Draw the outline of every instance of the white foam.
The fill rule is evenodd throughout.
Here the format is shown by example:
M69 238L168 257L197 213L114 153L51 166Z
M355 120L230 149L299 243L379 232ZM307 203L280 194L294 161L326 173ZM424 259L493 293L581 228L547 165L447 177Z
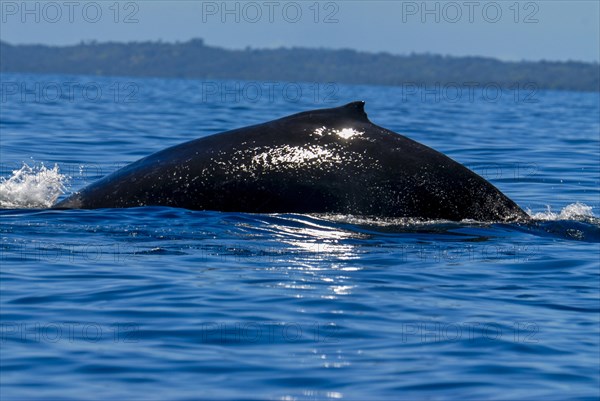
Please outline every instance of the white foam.
M534 219L539 220L551 221L560 220L574 220L578 219L582 217L595 217L592 211L592 207L582 203L578 202L577 203L573 203L566 206L558 213L553 212L550 206L547 206L547 210L544 212L533 213L529 210L527 211L530 216Z
M46 208L50 207L55 203L59 196L65 192L69 177L60 173L58 165L56 165L51 169L45 167L42 162L39 166L30 166L25 163L19 170L13 170L11 177L0 177L0 209Z

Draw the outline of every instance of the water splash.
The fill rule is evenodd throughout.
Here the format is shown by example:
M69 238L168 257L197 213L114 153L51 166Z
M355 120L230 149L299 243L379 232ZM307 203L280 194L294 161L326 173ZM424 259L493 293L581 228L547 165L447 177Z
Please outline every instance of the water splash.
M57 165L50 169L42 163L38 166L30 166L25 163L20 169L12 171L12 176L8 177L0 177L0 208L5 209L46 208L50 207L55 203L59 196L66 191L66 185L69 180L68 176L60 173Z
M583 218L591 218L595 217L592 211L592 207L582 203L577 202L568 205L561 209L560 213L556 213L552 211L550 206L547 206L547 210L543 212L534 213L529 210L527 212L533 219L538 220L545 221L568 220L579 220Z

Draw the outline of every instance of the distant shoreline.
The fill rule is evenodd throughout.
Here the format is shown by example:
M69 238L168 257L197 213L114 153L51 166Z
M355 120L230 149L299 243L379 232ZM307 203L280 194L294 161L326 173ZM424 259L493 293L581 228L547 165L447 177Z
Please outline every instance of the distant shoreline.
M203 79L225 79L303 82L333 82L343 84L359 84L392 86L413 85L492 85L508 88L527 86L542 89L595 92L600 90L600 65L596 63L568 61L505 61L484 57L460 57L426 54L394 55L387 53L369 53L346 49L341 50L294 48L230 50L206 45L201 38L175 43L153 42L106 43L89 42L68 46L28 45L14 45L0 41L0 72L31 73L49 73L106 76L159 77Z

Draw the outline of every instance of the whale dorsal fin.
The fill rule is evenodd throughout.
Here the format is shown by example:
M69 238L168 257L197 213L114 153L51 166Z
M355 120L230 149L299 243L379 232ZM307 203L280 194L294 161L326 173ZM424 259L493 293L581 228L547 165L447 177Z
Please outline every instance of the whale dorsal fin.
M368 117L364 109L365 103L364 101L355 101L340 107L343 111L354 118L362 120L367 120L368 122Z
M283 117L282 120L288 120L306 117L321 116L327 116L330 118L343 117L365 122L370 122L366 113L364 110L365 102L363 101L355 101L342 106L333 108L312 110L298 113L287 117Z

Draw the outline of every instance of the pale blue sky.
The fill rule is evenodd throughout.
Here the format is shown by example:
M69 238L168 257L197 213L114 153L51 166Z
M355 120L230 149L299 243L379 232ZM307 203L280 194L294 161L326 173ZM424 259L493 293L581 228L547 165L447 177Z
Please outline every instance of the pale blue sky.
M203 38L207 44L230 48L296 46L308 47L349 48L371 52L382 51L398 54L430 52L439 54L488 56L508 60L569 60L600 61L600 4L599 0L579 1L462 1L324 1L317 3L313 1L180 1L84 1L26 2L1 0L1 40L13 43L73 44L82 40L115 41L148 40L183 41L196 37Z

